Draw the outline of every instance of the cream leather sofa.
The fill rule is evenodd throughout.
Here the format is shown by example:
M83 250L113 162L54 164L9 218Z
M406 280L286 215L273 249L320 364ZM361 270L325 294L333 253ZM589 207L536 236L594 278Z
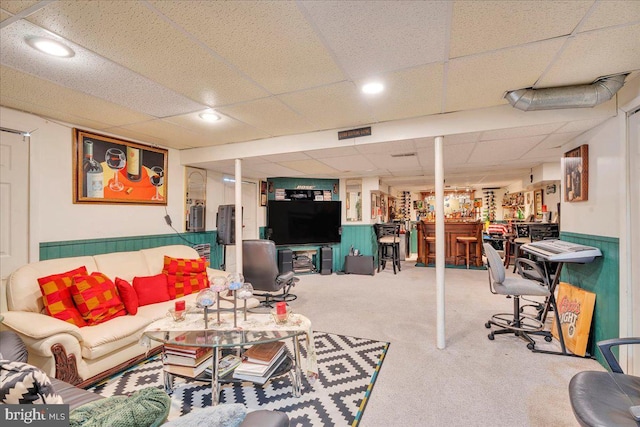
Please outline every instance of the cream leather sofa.
M42 297L37 278L64 272L84 265L90 273L95 271L103 273L113 280L117 277L130 281L135 277L152 276L162 272L165 255L177 258L199 258L198 254L192 247L181 245L172 245L136 251L111 253L98 255L54 259L31 263L20 267L9 276L6 286L7 310L2 313L4 325L18 334L27 345L29 356L29 363L40 368L50 376L74 384L78 384L104 373L139 356L144 356L147 349L138 343L142 332L150 323L167 315L168 309L174 305L174 300L139 307L137 314L118 317L94 326L78 327L72 324L44 314ZM220 270L208 269L208 277L225 276L229 273ZM181 298L194 305L196 293ZM256 298L248 301L248 307L255 307L260 303ZM221 308L232 308L232 302L222 301Z

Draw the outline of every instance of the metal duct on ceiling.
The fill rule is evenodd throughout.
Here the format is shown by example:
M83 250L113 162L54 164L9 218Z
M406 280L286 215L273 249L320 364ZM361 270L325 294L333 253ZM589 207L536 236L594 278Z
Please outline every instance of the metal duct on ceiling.
M593 83L588 85L580 85L538 89L523 89L507 92L504 98L506 98L512 106L524 111L573 108L590 108L609 100L624 85L624 81L628 73L600 78Z

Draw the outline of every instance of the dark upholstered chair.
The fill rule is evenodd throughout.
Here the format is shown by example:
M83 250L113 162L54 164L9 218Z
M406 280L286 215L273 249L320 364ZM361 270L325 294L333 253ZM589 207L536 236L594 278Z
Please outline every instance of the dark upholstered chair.
M635 420L631 413L631 407L640 406L640 377L626 374L622 370L612 351L612 347L621 345L640 344L640 337L623 338L601 341L597 344L612 372L586 371L574 375L569 384L569 395L572 408L575 416L580 425L585 427L600 426L623 426L636 427L640 425L640 421Z
M251 283L254 289L254 296L263 297L265 298L261 305L270 307L273 301L292 301L296 299L296 295L290 293L291 287L295 285L298 280L292 271L280 274L278 268L276 247L274 242L270 240L256 239L256 240L243 240L243 273L245 281Z
M521 277L506 277L506 270L497 250L487 243L483 245L488 264L490 289L492 293L513 297L513 313L499 313L492 316L490 320L485 323L486 329L495 326L501 328L488 334L488 339L493 340L496 334L512 333L527 341L527 347L533 351L536 342L528 335L542 335L548 343L553 339L548 331L543 331L544 325L539 318L521 312L520 305L520 296L529 296L548 297L550 293L548 284L543 284L539 282ZM524 265L530 269L540 269L533 261L519 257L516 261L516 266L521 273ZM539 271L540 276L544 277L543 271Z

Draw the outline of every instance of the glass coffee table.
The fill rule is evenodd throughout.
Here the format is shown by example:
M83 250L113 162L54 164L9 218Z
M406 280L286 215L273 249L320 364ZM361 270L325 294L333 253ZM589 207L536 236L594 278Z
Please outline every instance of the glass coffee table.
M301 362L299 337L306 334L307 370L310 380L317 378L316 360L310 321L304 316L292 313L285 324L277 324L270 314L249 313L246 320L242 319L242 315L237 316L235 328L232 314L226 313L221 316L221 322L217 323L210 313L207 328L205 328L204 313L188 313L184 321L176 322L168 317L155 321L146 328L140 343L150 348L151 341L180 346L189 346L213 348L211 374L210 380L212 396L212 406L219 403L220 383L228 382L227 377L219 379L218 370L221 353L223 349L239 349L256 344L291 339L293 343L292 361L283 363L286 367L290 366L290 373L293 397L301 397ZM172 390L173 374L165 371L164 375L165 389ZM279 368L273 376L283 374L287 371ZM205 381L203 377L197 376L192 379Z

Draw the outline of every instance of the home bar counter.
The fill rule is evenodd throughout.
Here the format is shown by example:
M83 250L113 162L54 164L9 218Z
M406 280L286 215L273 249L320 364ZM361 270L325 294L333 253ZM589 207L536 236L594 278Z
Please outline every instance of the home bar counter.
M472 265L479 267L482 266L482 234L483 226L482 222L476 221L466 221L453 219L451 220L445 220L445 265L465 265L464 258L456 259L456 251L458 246L456 241L457 237L472 236L477 238L477 243L470 248L475 255L475 260L472 260ZM428 264L427 252L430 248L426 245L425 236L435 237L435 222L431 221L420 221L417 226L418 236L417 240L418 244L417 264ZM460 243L458 251L461 255L465 253L464 244ZM431 253L433 256L435 249L435 245L431 244Z

